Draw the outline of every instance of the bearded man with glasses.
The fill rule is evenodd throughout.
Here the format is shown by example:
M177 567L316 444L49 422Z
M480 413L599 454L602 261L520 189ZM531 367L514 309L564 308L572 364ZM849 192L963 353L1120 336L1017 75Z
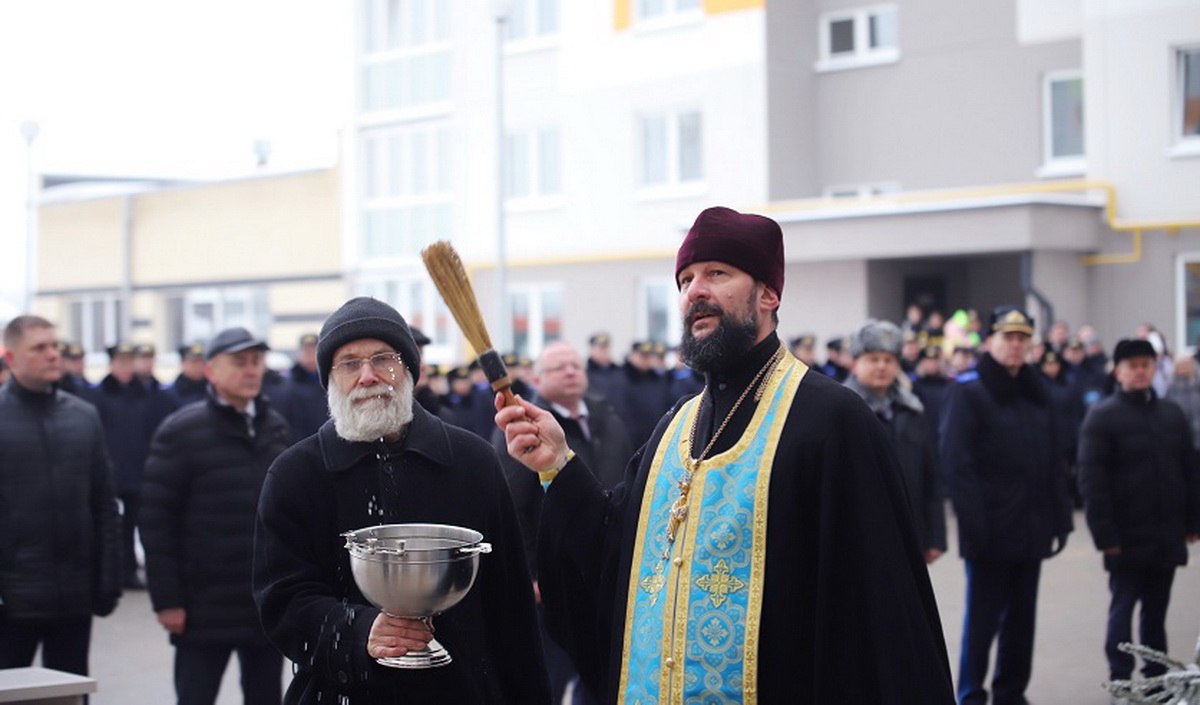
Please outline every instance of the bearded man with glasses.
M499 459L487 442L460 428L446 424L413 401L413 388L420 375L420 351L406 322L394 308L375 299L360 297L350 300L326 320L317 343L318 375L327 392L331 418L316 433L283 453L267 473L258 510L253 584L260 617L270 639L295 665L295 674L284 700L288 703L342 702L467 703L548 703L550 699L519 525ZM455 608L435 618L438 638L454 655L446 666L421 670L392 669L374 661L423 648L434 636L426 622L390 616L371 606L355 584L341 533L373 525L394 523L450 524L480 531L494 550L481 561L475 585Z

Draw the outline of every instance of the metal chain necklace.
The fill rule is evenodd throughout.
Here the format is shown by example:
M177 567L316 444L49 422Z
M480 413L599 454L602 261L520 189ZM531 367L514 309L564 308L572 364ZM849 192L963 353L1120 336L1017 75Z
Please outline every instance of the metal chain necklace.
M738 398L704 449L696 459L690 458L700 415L699 407L696 412L689 433L687 450L684 460L686 471L677 483L681 493L669 510L669 520L667 532L668 548L674 543L679 526L687 516L689 495L692 481L720 436L752 389L755 389L755 402L760 401L770 378L766 373L777 366L784 353L784 348L782 343L764 366L760 369ZM701 395L701 400L708 391L707 384Z

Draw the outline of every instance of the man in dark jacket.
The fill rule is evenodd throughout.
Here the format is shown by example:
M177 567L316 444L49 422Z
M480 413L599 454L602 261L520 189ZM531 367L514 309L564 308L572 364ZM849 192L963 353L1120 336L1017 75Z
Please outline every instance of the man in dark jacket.
M82 346L74 343L60 342L60 351L62 358L63 373L58 385L60 389L87 400L91 390L90 385L85 376L85 360L86 354Z
M1131 679L1135 663L1135 656L1119 651L1119 644L1132 641L1131 623L1135 606L1140 602L1140 644L1163 652L1167 650L1165 621L1175 570L1188 561L1187 543L1195 542L1200 534L1200 475L1187 421L1176 403L1158 397L1152 386L1158 356L1149 341L1128 339L1117 342L1113 357L1119 390L1089 411L1080 434L1081 482L1088 524L1097 548L1103 552L1111 594L1105 647L1111 679ZM1162 674L1167 667L1147 660L1142 669L1146 678Z
M920 400L901 382L900 355L903 335L898 326L886 321L868 321L850 339L850 353L854 360L851 373L844 384L859 395L885 427L894 444L899 460L915 529L927 564L935 562L946 550L945 518L936 452L935 431L924 418L924 408Z
M137 346L129 343L119 343L108 348L110 372L94 389L89 400L96 406L105 430L108 451L112 460L122 509L122 537L123 585L129 589L143 589L145 585L140 576L135 544L137 540L136 532L140 514L142 476L151 438L160 422L179 405L175 396L137 379L135 371Z
M959 672L958 696L960 705L988 702L985 686L991 643L998 637L992 702L996 705L1022 705L1032 669L1037 592L1042 560L1062 550L1072 526L1065 459L1056 438L1053 414L1037 370L1025 362L1034 328L1034 320L1018 307L1006 306L992 311L986 352L974 370L961 376L949 395L942 421L941 454L945 479L958 521L961 554L967 565L967 594Z
M331 419L316 434L291 447L273 463L262 489L255 540L254 589L261 620L271 640L296 666L286 697L286 703L358 703L546 705L550 699L519 527L498 457L487 442L458 427L447 425L412 400L414 383L420 374L420 354L404 319L389 305L366 297L349 300L324 323L317 346L318 372L328 391ZM438 640L453 659L441 667L415 670L391 668L376 661L422 650L433 637L427 622L385 614L368 602L354 580L342 533L373 525L410 522L447 524L475 529L492 545L492 553L481 557L475 583L457 605L435 618Z
M623 384L621 367L612 360L612 343L611 336L606 332L597 332L589 337L589 355L587 361L587 372L589 387L593 395L602 397L615 404L620 400L621 388Z
M624 423L605 399L588 395L589 383L582 358L571 345L562 340L548 344L536 363L534 383L538 391L534 402L551 413L563 428L568 442L587 462L602 487L613 489L622 480L626 464L633 451ZM537 477L508 455L503 432L493 428L492 444L500 456L517 511L536 596L538 589L536 570L537 534L545 491ZM577 674L568 657L554 642L546 641L546 655L554 701L559 702L566 687Z
M94 406L55 388L60 375L58 340L52 323L37 316L18 316L9 323L4 334L5 360L13 376L0 391L0 669L30 666L40 644L42 666L87 676L92 615L105 616L112 612L120 595L119 523L112 474L105 450L103 430Z
M319 382L316 367L317 334L308 332L299 339L296 361L284 382L268 391L274 407L281 412L291 426L293 442L297 442L315 433L329 417L324 391Z
M621 370L620 383L617 387L618 398L610 400L626 424L633 447L638 448L647 441L657 424L674 400L669 397L669 381L663 373L656 369L654 357L655 344L648 341L634 342Z
M203 400L207 397L208 381L204 373L205 361L205 347L201 342L186 346L181 346L178 350L180 361L180 373L170 389L180 406Z
M267 346L242 327L220 331L207 345L205 371L211 386L206 400L189 404L164 420L154 437L145 471L141 528L146 554L148 586L153 609L176 649L174 679L179 705L210 705L215 702L231 651L238 655L245 702L266 705L281 702L282 655L268 641L258 621L251 588L254 520L262 482L271 463L291 442L286 420L269 406L261 392Z

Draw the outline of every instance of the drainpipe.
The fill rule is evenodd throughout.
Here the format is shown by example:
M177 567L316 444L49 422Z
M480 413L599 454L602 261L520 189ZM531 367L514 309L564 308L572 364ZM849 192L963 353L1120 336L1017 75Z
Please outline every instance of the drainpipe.
M1032 270L1033 266L1033 251L1026 251L1022 253L1020 264L1020 278L1022 288L1027 297L1033 297L1038 303L1044 332L1048 330L1054 319L1054 307L1052 303L1046 296L1033 286Z

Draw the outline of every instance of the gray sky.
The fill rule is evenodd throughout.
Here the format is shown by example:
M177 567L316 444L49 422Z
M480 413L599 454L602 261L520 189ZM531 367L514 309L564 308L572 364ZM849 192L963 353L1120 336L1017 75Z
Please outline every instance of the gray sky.
M32 154L39 172L213 177L241 175L254 169L253 142L261 137L272 142L272 166L282 169L334 163L338 131L349 114L350 54L349 0L207 0L203 3L159 0L0 0L0 297L19 302L24 284L26 146L19 129L22 121L35 120L40 129Z

